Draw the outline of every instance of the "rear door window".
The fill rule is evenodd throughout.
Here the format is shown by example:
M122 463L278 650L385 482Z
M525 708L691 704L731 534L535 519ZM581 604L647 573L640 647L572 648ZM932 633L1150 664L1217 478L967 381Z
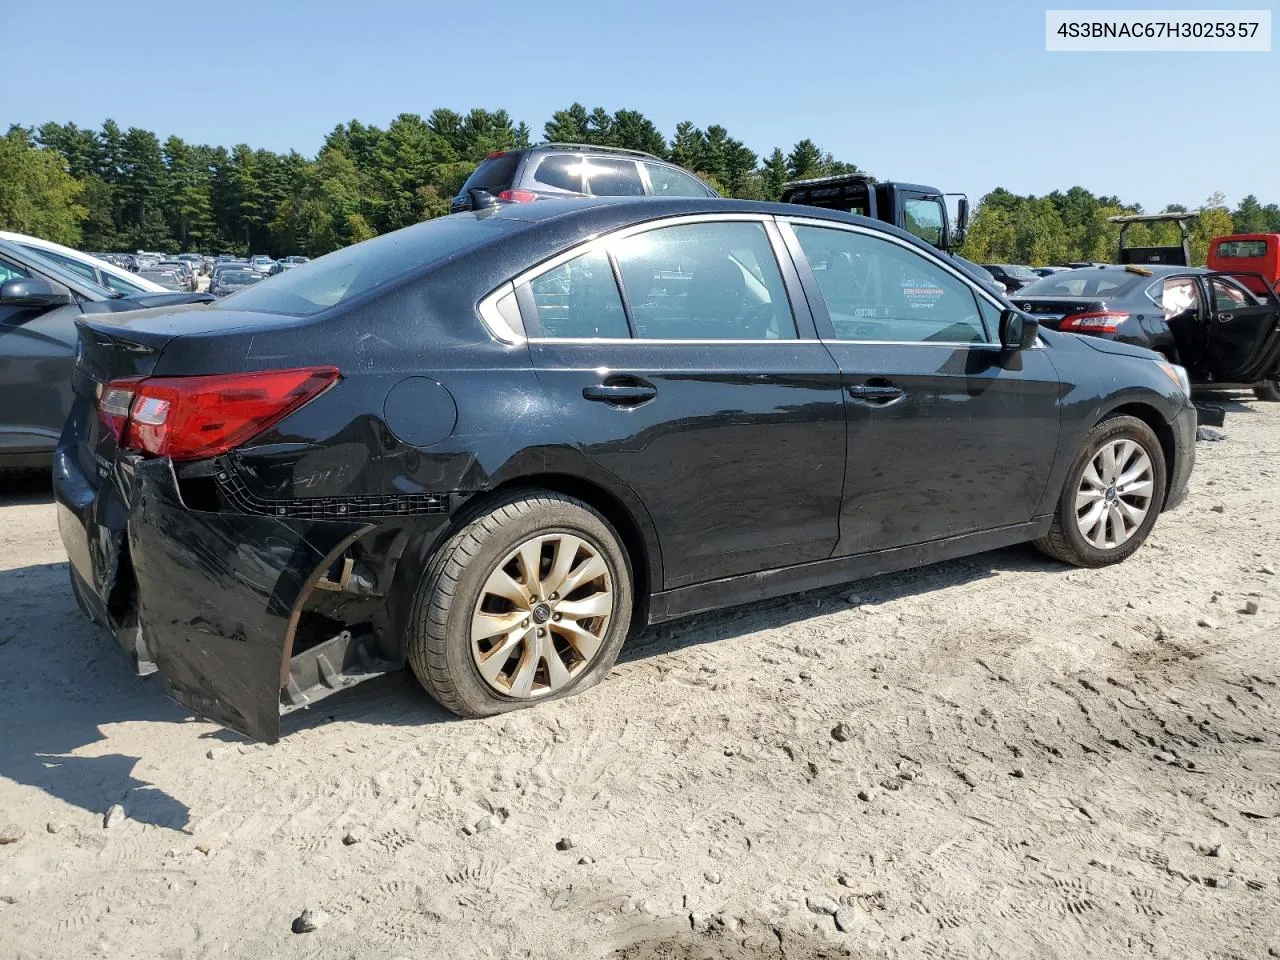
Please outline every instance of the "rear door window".
M643 164L649 177L653 196L680 197L706 197L712 192L695 177L678 169L662 164L647 162Z
M552 155L541 158L533 176L535 183L542 186L577 193L584 193L582 170L582 160L581 156L561 155Z
M595 249L544 273L529 283L535 309L539 336L560 339L628 338L630 334L621 297L607 254L601 249Z
M1148 290L1148 294L1160 305L1166 320L1188 314L1198 314L1202 301L1199 286L1193 277L1170 277Z
M747 221L685 224L655 229L617 240L611 244L630 306L637 338L723 340L796 339L796 325L781 273L762 223Z
M588 192L595 196L644 196L645 192L636 162L628 159L600 157L592 157L585 160L583 168L587 180Z
M113 291L123 295L127 295L144 292L144 288L139 285L129 282L104 271L102 277L107 287Z
M1213 297L1215 311L1228 311L1257 305L1257 301L1244 288L1227 281L1220 277L1215 277L1210 280Z

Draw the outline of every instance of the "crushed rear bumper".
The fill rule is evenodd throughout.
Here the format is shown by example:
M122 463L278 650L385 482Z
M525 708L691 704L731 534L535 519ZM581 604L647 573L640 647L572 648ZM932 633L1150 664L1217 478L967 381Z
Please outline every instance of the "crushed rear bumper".
M346 636L325 655L302 656L292 671L287 661L303 601L340 555L358 536L374 527L366 521L321 521L193 510L184 505L170 460L119 456L114 466L99 465L99 477L85 477L76 458L60 447L54 458L53 475L60 533L68 554L77 599L85 615L111 631L136 660L140 673L158 671L171 695L199 715L257 740L274 742L279 738L282 688L290 691L290 703L307 702L300 664L316 672L319 685L339 688L391 666L374 660L363 645Z

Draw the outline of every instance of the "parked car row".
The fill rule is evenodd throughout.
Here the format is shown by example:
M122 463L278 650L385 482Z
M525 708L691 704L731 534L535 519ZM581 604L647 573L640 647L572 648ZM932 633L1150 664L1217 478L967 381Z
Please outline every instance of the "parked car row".
M284 270L310 259L302 256L288 256L277 261L265 255L256 255L242 260L230 254L221 254L214 257L196 253L184 253L173 255L150 251L139 251L134 253L103 252L85 255L65 247L59 249L79 257L93 258L127 272L137 274L147 272L171 272L180 275L182 284L189 284L189 279L203 275L210 275L214 267L220 263L239 260L250 265L252 269L263 275L280 272L276 265L283 265ZM37 241L47 247L58 247L45 241Z

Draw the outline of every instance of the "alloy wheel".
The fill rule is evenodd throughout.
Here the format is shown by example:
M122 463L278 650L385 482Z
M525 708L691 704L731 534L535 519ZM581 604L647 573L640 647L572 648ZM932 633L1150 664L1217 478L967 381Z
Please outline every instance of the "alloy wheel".
M1083 472L1075 499L1075 506L1078 529L1086 541L1097 549L1115 549L1126 543L1141 526L1151 510L1154 494L1154 473L1150 456L1140 444L1130 439L1119 438L1108 442L1098 450Z
M513 549L489 572L471 617L471 647L474 664L486 684L501 695L518 699L534 699L560 691L587 669L604 641L614 604L613 580L600 549L584 538L566 532L533 536Z

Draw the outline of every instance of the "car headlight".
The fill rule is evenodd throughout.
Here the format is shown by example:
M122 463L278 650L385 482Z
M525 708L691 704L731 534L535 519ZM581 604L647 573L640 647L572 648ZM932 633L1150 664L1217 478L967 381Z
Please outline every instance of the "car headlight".
M1182 366L1163 361L1158 363L1163 372L1179 385L1185 396L1190 400L1191 396L1191 384L1187 370Z

